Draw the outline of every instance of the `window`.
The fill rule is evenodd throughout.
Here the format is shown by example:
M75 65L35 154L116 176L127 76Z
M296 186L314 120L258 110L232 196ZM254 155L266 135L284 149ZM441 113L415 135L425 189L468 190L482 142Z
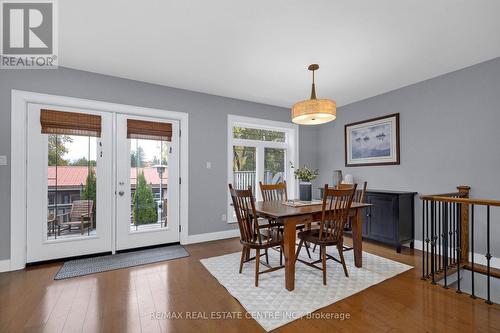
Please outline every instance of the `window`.
M282 131L269 130L257 128L242 127L238 126L233 126L233 138L238 139L257 140L261 141L282 142L286 142L286 132Z
M297 165L298 157L298 126L292 123L278 122L252 118L228 115L228 182L238 189L245 189L251 186L256 200L262 200L258 185L260 181L266 184L278 183L286 179L288 188L288 196L291 198L295 197L296 189L296 184L290 164ZM235 222L236 218L231 203L231 199L228 193L228 222Z

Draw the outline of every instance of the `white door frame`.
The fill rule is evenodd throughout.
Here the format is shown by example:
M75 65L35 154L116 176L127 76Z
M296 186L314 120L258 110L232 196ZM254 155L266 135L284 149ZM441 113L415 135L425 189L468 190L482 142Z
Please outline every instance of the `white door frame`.
M180 238L182 244L188 243L188 170L188 113L172 111L84 99L17 90L13 89L11 95L11 207L10 225L11 229L10 246L10 270L24 269L26 262L26 250L27 246L26 239L27 235L26 231L27 223L26 219L27 185L26 179L27 161L27 121L28 103L47 104L69 108L71 107L105 112L147 116L162 118L163 117L178 120L180 124L180 130L182 134L180 138L180 176L182 180L180 187L180 223L181 227ZM113 173L116 174L116 165L113 165Z
M179 170L179 121L172 119L130 115L120 113L116 115L116 142L115 159L117 168L115 176L118 183L117 191L123 191L125 195L116 196L116 223L115 228L116 246L116 250L122 250L153 245L161 243L177 242L180 240L179 235L179 214L178 209L167 209L168 218L166 227L155 229L131 231L130 220L131 213L130 206L132 195L130 182L131 174L130 159L131 149L131 140L127 139L127 119L132 119L168 123L172 124L172 136L169 146L173 149L169 152L168 159L168 173L167 180L168 193L166 197L168 200L168 207L177 207L179 202L179 184L178 180ZM125 204L127 208L123 207Z

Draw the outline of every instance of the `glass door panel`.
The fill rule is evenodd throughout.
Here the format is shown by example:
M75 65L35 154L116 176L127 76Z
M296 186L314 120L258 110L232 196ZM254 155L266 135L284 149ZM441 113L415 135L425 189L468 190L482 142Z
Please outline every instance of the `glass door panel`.
M130 191L131 195L131 221L130 232L163 228L167 227L168 195L168 153L170 146L168 141L158 140L130 139L130 181L131 187Z
M257 156L255 147L241 146L233 146L233 187L236 189L246 189L251 185L255 196L256 180L256 162Z
M96 235L97 225L96 207L97 203L96 197L97 191L97 138L89 136L44 134L47 144L47 185L48 202L47 211L47 240L53 240Z
M286 150L278 148L264 148L264 167L263 184L275 184L286 180L285 166L286 156Z

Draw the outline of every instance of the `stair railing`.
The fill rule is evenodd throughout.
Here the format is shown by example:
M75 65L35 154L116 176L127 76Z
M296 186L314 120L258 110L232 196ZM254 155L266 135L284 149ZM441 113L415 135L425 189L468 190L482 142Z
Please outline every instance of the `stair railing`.
M486 303L492 304L490 283L491 277L491 207L500 207L500 201L483 199L469 199L470 187L466 186L459 186L457 192L432 195L424 195L420 197L422 201L422 233L423 237L422 280L431 280L433 285L442 279L444 288L449 288L448 276L456 272L457 276L457 293L462 293L460 272L463 267L471 271L471 297L476 299L474 273L478 271L487 275L487 290ZM475 224L475 206L482 206L486 211L486 230L485 234L486 242L486 272L479 271L474 256L474 242L476 229ZM469 263L469 251L471 254Z

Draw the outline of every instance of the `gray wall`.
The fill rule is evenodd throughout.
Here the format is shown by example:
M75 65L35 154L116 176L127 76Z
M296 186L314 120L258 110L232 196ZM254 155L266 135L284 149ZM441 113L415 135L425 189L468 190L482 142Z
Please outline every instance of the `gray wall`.
M190 183L189 196L189 234L196 234L221 231L236 228L235 224L230 225L221 220L221 215L226 213L227 184L227 113L289 122L291 112L287 109L160 86L69 69L62 68L57 70L22 70L18 71L4 70L0 71L0 155L7 155L10 163L10 131L11 89L23 90L126 104L185 112L189 113L189 179ZM0 166L0 260L10 258L10 166ZM300 129L300 158L315 159L315 152L307 147L316 147L317 135L311 128ZM206 161L212 161L212 169L206 169Z
M454 191L457 185L463 184L472 186L471 196L478 198L500 199L500 57L490 61L339 108L337 122L319 126L319 163L321 172L320 183L331 183L333 169L339 169L354 176L356 182L368 181L368 188L417 191L422 194L430 194ZM344 156L344 124L398 112L400 113L401 142L401 165L395 166L345 167ZM497 239L500 234L500 209L492 209L493 219L493 256L500 256L500 244ZM478 214L477 236L478 252L484 253L485 235L485 219L484 210ZM420 201L416 199L416 238L421 240L421 210Z

